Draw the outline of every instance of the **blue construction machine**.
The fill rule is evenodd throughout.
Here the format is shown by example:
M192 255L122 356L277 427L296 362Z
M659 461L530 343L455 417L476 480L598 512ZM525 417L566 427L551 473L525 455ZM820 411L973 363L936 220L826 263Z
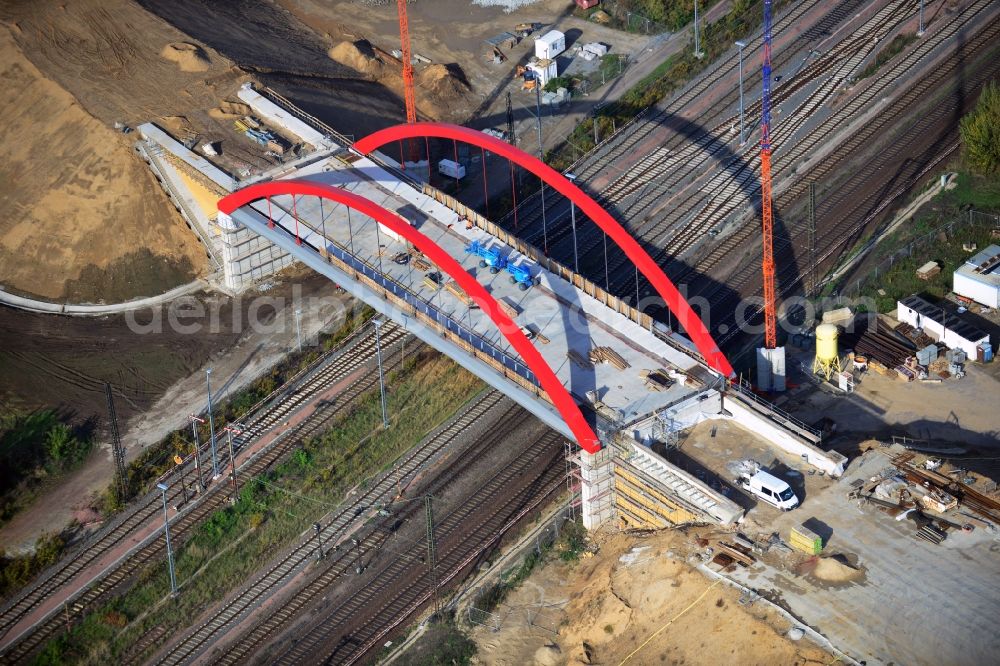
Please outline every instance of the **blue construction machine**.
M466 249L465 251L480 258L479 264L480 268L484 268L489 267L491 274L496 274L508 267L508 262L506 256L502 255L499 249L494 247L488 247L478 240L474 240Z
M491 274L497 274L505 269L509 273L511 284L517 284L519 289L524 291L533 286L534 282L529 269L524 266L516 265L508 261L507 257L501 253L500 249L496 247L489 247L476 239L464 251L479 257L479 268L489 268Z

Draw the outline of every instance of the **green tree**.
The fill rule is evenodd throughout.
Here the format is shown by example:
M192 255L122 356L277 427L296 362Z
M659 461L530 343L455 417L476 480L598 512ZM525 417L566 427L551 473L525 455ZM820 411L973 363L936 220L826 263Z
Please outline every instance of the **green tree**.
M962 118L960 122L960 133L968 161L978 171L988 174L1000 170L1000 91L995 80L984 86L975 109Z
M58 423L52 426L46 435L45 446L48 459L52 462L58 465L71 461L75 458L78 446L70 428L64 424Z

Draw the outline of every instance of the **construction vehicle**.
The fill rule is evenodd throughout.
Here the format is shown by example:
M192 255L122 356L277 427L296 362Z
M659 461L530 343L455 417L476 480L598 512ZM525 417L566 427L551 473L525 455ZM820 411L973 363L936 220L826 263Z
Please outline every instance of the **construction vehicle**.
M507 268L508 264L506 256L502 255L499 249L495 247L488 247L480 241L475 240L465 249L466 253L472 254L480 258L479 264L480 268L489 268L491 274L496 274Z
M506 269L510 276L510 282L517 285L521 291L525 291L537 282L532 276L529 269L525 266L517 265L507 262Z

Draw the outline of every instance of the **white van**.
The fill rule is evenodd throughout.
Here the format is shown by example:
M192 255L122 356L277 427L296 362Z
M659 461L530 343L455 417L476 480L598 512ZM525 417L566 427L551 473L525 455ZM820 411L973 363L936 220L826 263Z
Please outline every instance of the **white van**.
M737 480L740 486L755 496L760 498L778 508L786 511L793 509L799 505L799 501L788 483L762 470L750 475L744 474Z

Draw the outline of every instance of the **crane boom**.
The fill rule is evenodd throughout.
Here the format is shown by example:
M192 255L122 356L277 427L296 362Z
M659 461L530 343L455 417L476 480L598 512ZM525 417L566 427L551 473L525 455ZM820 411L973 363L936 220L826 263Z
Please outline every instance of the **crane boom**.
M772 203L770 124L771 39L771 0L764 0L764 40L762 52L762 80L763 86L761 136L761 178L762 200L763 286L765 326L765 347L770 350L777 347L776 316L775 272L773 249L773 226Z
M404 98L405 102L407 123L415 123L417 119L416 113L412 59L407 16L407 0L397 0L397 4L400 32L403 67Z

